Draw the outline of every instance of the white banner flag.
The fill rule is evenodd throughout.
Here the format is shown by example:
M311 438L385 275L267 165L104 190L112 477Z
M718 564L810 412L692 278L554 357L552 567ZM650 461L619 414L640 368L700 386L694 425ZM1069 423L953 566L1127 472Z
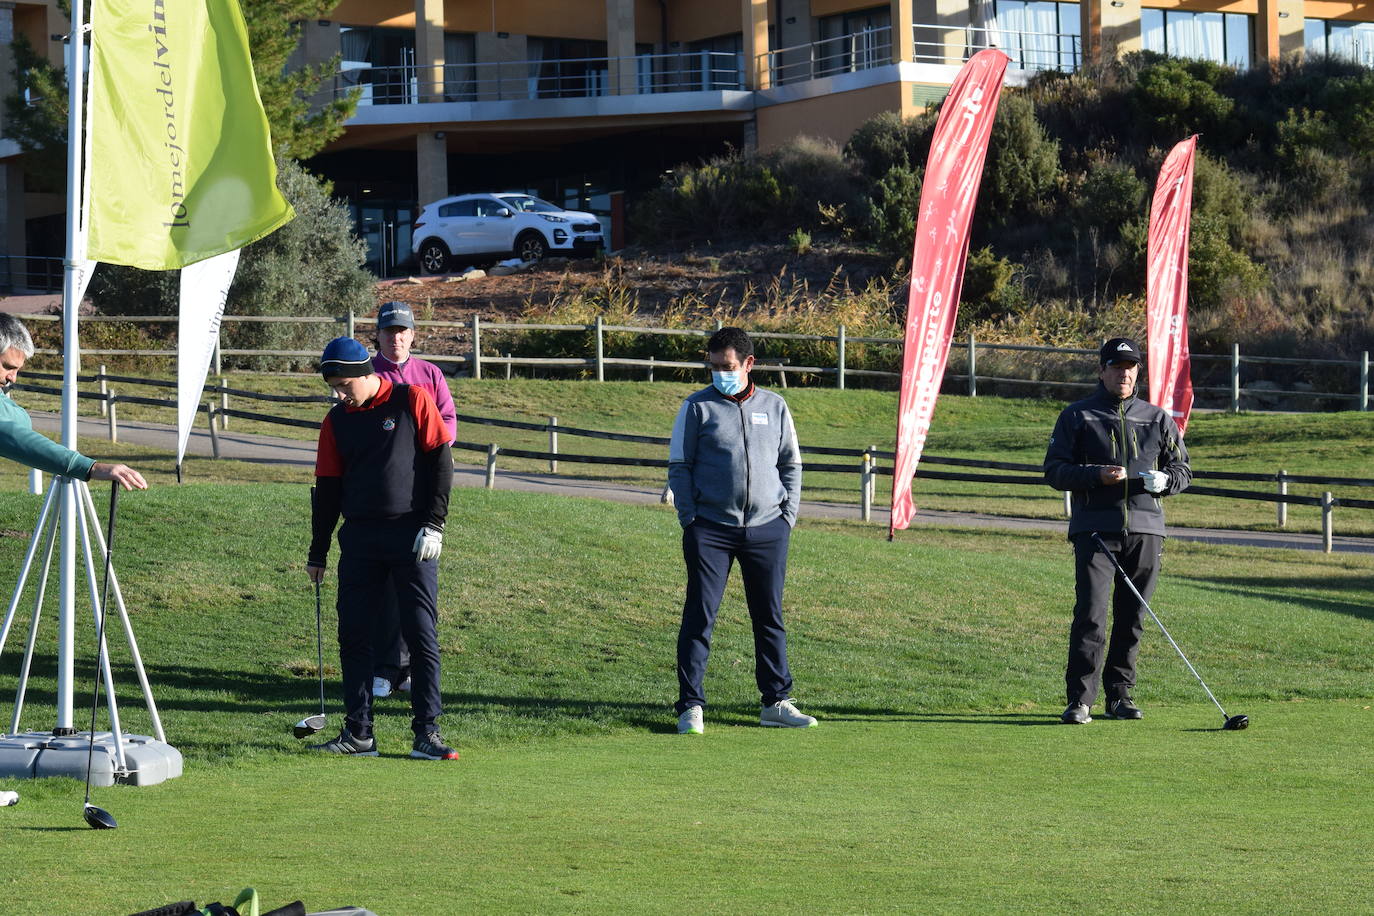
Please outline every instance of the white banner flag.
M178 434L177 465L181 464L196 417L205 381L218 340L218 333L228 294L239 261L240 249L234 250L181 268L178 357Z

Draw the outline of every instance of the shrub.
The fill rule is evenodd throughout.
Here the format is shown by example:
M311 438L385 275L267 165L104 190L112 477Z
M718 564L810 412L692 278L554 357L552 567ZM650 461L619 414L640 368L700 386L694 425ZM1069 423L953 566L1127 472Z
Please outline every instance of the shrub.
M1003 94L990 138L987 162L979 196L978 211L984 221L995 224L1006 223L1030 214L1044 214L1060 184L1059 143L1049 138L1035 117L1033 102L1024 94L1011 92Z
M788 244L794 253L800 255L804 255L810 251L812 244L812 239L809 233L799 227L793 231L788 237Z

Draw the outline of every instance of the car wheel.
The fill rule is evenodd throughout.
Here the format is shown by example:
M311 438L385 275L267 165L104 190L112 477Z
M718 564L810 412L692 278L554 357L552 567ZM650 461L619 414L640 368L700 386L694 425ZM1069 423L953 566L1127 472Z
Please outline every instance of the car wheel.
M515 255L523 261L540 261L546 256L548 249L547 243L541 234L536 231L527 231L519 236L516 241Z
M439 274L447 271L450 254L444 243L435 239L428 239L421 246L419 252L419 260L423 272L430 274Z

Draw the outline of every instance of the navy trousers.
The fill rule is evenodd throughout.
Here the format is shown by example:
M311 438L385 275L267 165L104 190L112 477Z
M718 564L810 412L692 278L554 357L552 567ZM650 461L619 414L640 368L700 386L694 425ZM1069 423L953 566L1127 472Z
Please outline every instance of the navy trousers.
M790 697L792 682L787 660L786 635L782 619L782 600L791 527L781 516L768 524L750 528L733 528L698 519L683 530L683 549L687 575L686 595L677 645L679 699L675 708L679 714L692 706L706 706L703 684L712 632L732 564L739 563L753 630L755 649L755 677L765 706Z
M347 726L354 735L369 736L372 732L372 680L374 668L373 636L376 616L385 603L387 591L395 594L401 632L411 649L411 688L412 728L417 734L434 730L441 711L439 652L437 638L437 560L418 562L412 548L419 523L414 521L345 521L339 532L340 557L338 573L338 634Z
M410 652L401 632L395 589L387 590L385 599L374 620L373 642L374 662L374 676L387 680L396 688L410 675Z
M1144 608L1125 585L1117 581L1117 574L1108 557L1096 548L1091 532L1082 532L1073 536L1076 576L1076 596L1066 671L1066 690L1068 703L1082 703L1091 707L1097 696L1100 684L1105 684L1108 702L1127 696L1136 681L1135 667L1143 625ZM1164 537L1158 535L1103 533L1102 538L1147 602L1157 583ZM1107 638L1107 613L1109 596L1112 610L1110 642Z

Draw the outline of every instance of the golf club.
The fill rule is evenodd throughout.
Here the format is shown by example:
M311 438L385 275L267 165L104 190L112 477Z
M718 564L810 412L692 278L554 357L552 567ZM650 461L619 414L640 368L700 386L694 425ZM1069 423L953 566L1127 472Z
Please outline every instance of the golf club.
M90 803L91 777L97 708L105 647L104 633L108 600L117 507L120 485L118 481L112 481L105 564L97 638L96 678L93 693L87 764L85 780L85 799L83 805L83 818L89 826L95 829L114 829L118 824L109 812Z
M1154 612L1121 566L1117 559L1098 533L1094 532L1092 536L1098 548L1107 556L1121 578L1158 626L1163 634L1182 659L1189 670L1199 682L1208 696L1220 711L1224 718L1222 730L1242 730L1248 727L1249 723L1248 715L1229 716L1178 645L1173 639L1158 616Z
M320 582L315 582L315 600L317 639L317 669L319 681L320 703L320 714L304 718L293 727L294 738L302 739L322 731L326 725L324 682L322 659L321 604L321 586Z

